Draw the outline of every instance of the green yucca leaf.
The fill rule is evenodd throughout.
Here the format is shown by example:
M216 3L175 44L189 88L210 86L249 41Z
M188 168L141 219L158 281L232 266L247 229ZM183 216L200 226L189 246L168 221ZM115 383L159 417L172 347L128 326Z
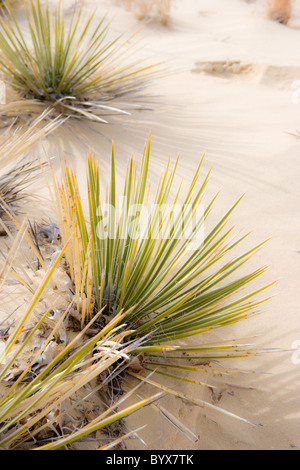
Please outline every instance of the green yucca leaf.
M30 40L25 39L24 33L11 7L8 2L3 18L0 17L0 69L6 82L18 92L20 97L24 99L31 110L40 104L39 109L49 104L61 113L75 117L81 117L101 122L107 122L101 115L116 113L129 113L118 105L119 98L128 95L129 105L133 104L134 96L149 79L153 71L153 66L137 66L133 63L127 65L123 64L127 41L121 42L119 37L112 40L107 40L108 26L103 18L99 21L94 21L94 13L83 14L82 4L79 8L75 5L69 23L65 18L61 0L55 8L47 3L43 6L39 0L31 0L26 8L28 30L30 35ZM4 105L3 112L8 111L8 107Z
M234 418L249 424L254 424L232 413L217 406L196 398L180 393L179 392L152 380L148 378L147 382L157 388L165 391L169 394L174 395L181 398L186 400L191 403L195 404L204 409L209 409ZM130 375L139 379L142 379L142 376L139 375L132 372L129 372Z

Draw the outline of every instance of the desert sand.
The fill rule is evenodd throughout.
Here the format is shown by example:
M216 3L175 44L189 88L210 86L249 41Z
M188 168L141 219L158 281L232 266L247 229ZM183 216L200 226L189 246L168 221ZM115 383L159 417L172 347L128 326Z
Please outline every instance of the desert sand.
M243 246L253 246L268 238L268 242L251 261L252 266L270 266L263 278L264 283L278 281L269 291L270 300L260 308L260 314L251 319L220 330L209 337L213 340L259 336L252 341L260 348L282 348L288 351L233 361L228 366L256 372L222 377L212 377L211 382L217 386L214 394L195 385L181 384L182 390L192 395L206 399L256 424L252 426L215 413L210 413L174 398L163 399L162 404L169 409L198 436L197 440L188 440L150 407L129 418L131 426L148 425L140 434L149 449L291 449L300 447L299 419L300 369L300 352L290 350L300 345L299 294L300 262L300 184L300 138L297 133L300 129L300 81L300 47L300 0L295 0L291 19L287 26L267 19L263 2L239 0L172 0L169 22L165 27L155 17L150 21L139 22L132 13L108 0L86 0L85 8L97 8L97 18L107 11L113 34L124 32L129 34L142 25L137 56L153 62L160 61L172 73L152 82L145 91L146 96L152 97L153 110L137 112L113 125L91 126L103 135L78 125L68 124L48 139L45 150L48 155L59 156L65 153L85 188L86 160L87 148L93 148L100 163L103 184L107 181L111 141L114 140L117 168L120 181L124 174L128 158L132 154L136 161L140 161L143 146L151 129L152 143L150 177L155 183L170 154L172 162L180 152L179 174L188 184L204 151L203 175L212 166L212 173L206 198L221 189L211 220L216 221L245 192L244 198L230 219L240 233L253 232ZM31 189L36 198L38 209L29 209L36 219L55 216L45 184L39 179ZM144 448L139 441L129 441L128 449ZM53 164L59 175L58 158ZM37 148L36 152L43 158L43 151Z

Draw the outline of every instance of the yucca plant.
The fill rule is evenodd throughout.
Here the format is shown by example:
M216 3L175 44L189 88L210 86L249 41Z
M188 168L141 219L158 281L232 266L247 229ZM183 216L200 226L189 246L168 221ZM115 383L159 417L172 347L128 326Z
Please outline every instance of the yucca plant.
M258 296L267 286L244 292L245 287L265 272L263 267L238 277L239 270L258 249L260 245L228 260L230 254L235 252L245 237L231 241L232 227L227 227L228 218L238 203L227 211L221 219L204 237L200 236L207 221L216 197L199 213L199 205L208 181L209 173L199 185L201 161L178 210L182 184L176 189L174 199L170 197L175 177L177 162L171 171L169 161L155 191L155 197L150 211L145 215L149 194L147 177L150 158L150 138L144 150L140 174L131 158L128 165L123 193L117 192L114 152L112 147L110 185L107 192L107 200L100 187L100 170L94 157L90 155L88 159L88 216L85 218L76 176L67 165L64 170L64 181L55 183L55 203L58 208L58 222L64 242L69 242L65 255L68 273L73 283L73 299L77 307L77 318L83 328L87 321L91 321L95 312L103 310L97 325L104 325L122 312L126 312L126 322L131 332L129 338L134 341L145 337L144 344L133 351L136 356L136 368L128 371L130 375L142 380L141 370L147 370L170 377L195 383L200 383L180 376L181 371L228 373L228 370L213 366L214 361L224 358L244 357L259 353L236 341L226 341L209 344L201 343L200 334L248 318L265 299ZM190 354L192 358L205 360L210 366L197 367L188 363ZM159 382L148 380L154 386L182 397L176 390L161 386ZM180 343L185 339L197 335L198 341L193 347ZM203 407L217 408L211 404L189 397L184 397ZM120 216L116 216L117 196L121 196Z
M27 126L19 127L15 127L13 122L0 136L0 214L3 214L3 201L7 204L15 204L18 199L23 195L22 191L30 184L45 162L41 162L34 158L26 158L26 154L31 147L42 138L46 136L59 126L62 121L59 116L44 126L44 121L50 113L47 110L37 118L33 120Z
M45 269L39 283L13 325L7 328L8 333L0 338L0 449L47 449L70 448L71 444L88 436L93 437L96 431L106 428L117 421L160 398L163 392L136 401L132 404L126 406L126 401L137 391L133 389L110 405L106 403L101 394L109 382L127 366L132 350L139 346L140 341L131 342L126 339L130 333L123 321L126 315L121 312L104 327L91 337L88 333L96 318L81 331L73 334L71 341L62 335L73 303L66 306L65 310L58 308L57 302L42 312L39 308L39 300L44 298L51 280L55 275L67 247L63 247L60 253L51 265ZM25 237L31 248L36 251L28 235L28 222L25 218L3 263L1 262L1 290L5 289L5 282L11 274L15 277L19 268L16 264L16 253L21 249ZM105 433L94 441L102 443L101 447L111 447L136 434L137 430L131 430L116 440L105 438ZM92 405L96 410L94 415Z
M125 64L128 53L128 43L132 37L123 42L119 37L112 40L107 38L109 27L104 17L99 21L94 21L94 13L84 14L82 4L74 7L69 22L65 18L62 1L56 6L42 5L40 0L31 0L26 8L28 29L31 40L26 39L25 33L19 24L10 5L7 5L7 12L0 20L0 68L5 82L15 90L19 97L12 105L8 103L2 107L2 114L25 111L39 112L46 106L51 105L53 110L69 116L94 120L102 123L107 122L105 116L121 113L129 114L128 109L139 106L137 95L153 73L153 66L142 66L134 62Z

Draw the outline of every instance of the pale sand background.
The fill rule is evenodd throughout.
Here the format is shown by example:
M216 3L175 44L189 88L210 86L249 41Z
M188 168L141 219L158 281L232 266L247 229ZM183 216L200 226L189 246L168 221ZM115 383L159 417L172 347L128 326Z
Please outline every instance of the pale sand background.
M215 222L241 194L247 193L231 219L241 233L253 232L245 247L254 245L269 237L270 241L251 262L252 266L270 265L263 281L279 280L269 293L275 296L261 308L262 314L248 321L210 335L208 339L241 337L257 334L264 335L255 341L259 346L289 348L300 338L299 322L300 230L299 188L300 166L300 140L289 134L300 130L300 106L292 103L292 82L300 79L300 2L296 1L290 25L284 26L268 20L261 2L247 2L243 0L173 0L169 25L165 28L156 20L147 25L142 30L139 55L152 61L163 60L175 73L149 86L149 93L159 95L160 105L156 111L135 114L118 126L105 126L103 137L81 128L59 130L60 142L85 187L86 153L87 144L93 146L101 164L103 182L107 181L111 137L115 140L118 173L122 177L130 153L139 161L144 143L151 128L152 134L151 180L155 183L169 155L174 159L179 151L181 155L179 173L188 184L201 155L205 152L204 170L214 166L207 195L223 188L210 221ZM168 397L163 403L199 436L198 442L190 442L150 408L137 415L130 421L137 426L148 421L148 427L141 434L151 449L287 449L300 446L299 418L300 364L293 363L291 352L232 362L227 365L267 373L212 380L218 385L217 393L222 392L218 405L261 425L256 428L213 413L206 417L202 410ZM114 33L125 31L129 33L141 25L131 13L107 0L86 1L87 7L97 7L98 17L107 11ZM220 60L238 60L250 67L240 73L210 73L200 72L196 62L206 63ZM210 400L210 392L182 384L182 390L192 395ZM44 204L50 198L40 182L35 191ZM58 154L55 142L51 136L48 152ZM137 441L128 447L142 447ZM44 216L52 215L46 208Z

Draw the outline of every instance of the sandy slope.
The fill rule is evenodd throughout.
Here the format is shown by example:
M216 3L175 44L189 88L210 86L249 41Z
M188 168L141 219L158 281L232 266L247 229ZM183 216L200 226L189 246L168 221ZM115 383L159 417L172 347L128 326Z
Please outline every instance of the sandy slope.
M296 0L294 14L289 27L268 21L260 3L234 0L174 0L169 25L165 27L154 21L143 28L140 55L154 60L164 60L175 73L150 87L150 93L159 95L159 104L157 111L134 114L128 121L120 126L106 126L103 137L83 128L81 138L77 128L59 130L60 144L85 184L85 159L87 144L93 146L103 168L102 181L106 182L111 137L115 140L118 169L120 177L124 174L127 157L132 153L138 161L150 128L152 132L152 159L151 176L154 183L169 155L174 159L179 151L181 155L179 174L188 182L202 154L206 153L204 169L214 166L208 195L223 188L212 217L213 222L242 194L247 194L231 219L243 233L250 230L254 232L245 246L251 246L271 236L269 243L253 260L253 266L266 265L271 267L263 277L266 282L279 280L269 293L275 296L262 307L263 314L246 323L241 323L226 331L216 333L214 338L227 338L261 334L256 343L268 347L291 348L294 342L300 339L299 325L300 225L299 195L300 141L290 134L300 130L300 104L293 104L292 82L300 79L300 2ZM260 425L254 427L217 415L206 416L201 410L171 399L166 400L167 406L200 437L197 442L190 442L150 409L132 419L132 425L148 420L149 426L142 434L151 449L264 449L287 449L300 446L299 417L300 365L292 351L229 364L247 369L253 368L260 373L213 381L218 385L215 403ZM97 16L108 10L114 32L134 30L139 24L132 14L106 0L87 1L88 6L97 6ZM183 391L211 400L210 392L183 385ZM49 141L49 152L59 154L52 137ZM47 192L36 185L36 192L47 199ZM140 444L132 443L134 449Z

